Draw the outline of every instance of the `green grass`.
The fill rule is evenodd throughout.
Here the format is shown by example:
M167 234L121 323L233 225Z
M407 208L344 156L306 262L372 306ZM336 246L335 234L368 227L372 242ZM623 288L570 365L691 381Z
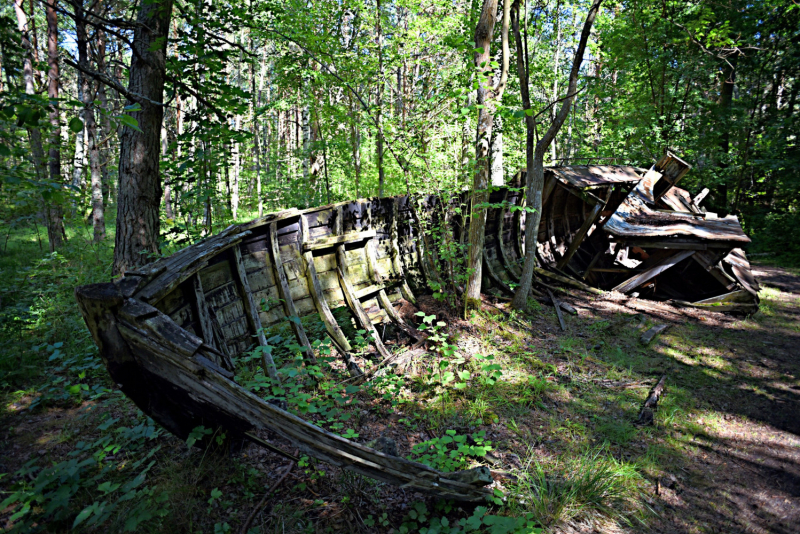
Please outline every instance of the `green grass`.
M517 511L532 514L535 520L543 526L550 527L567 521L601 515L629 523L631 515L624 513L635 506L635 501L639 494L638 485L641 479L634 467L617 461L602 449L594 449L575 457L571 457L554 462L542 463L531 453L526 460L519 483L512 487L512 494L517 503Z

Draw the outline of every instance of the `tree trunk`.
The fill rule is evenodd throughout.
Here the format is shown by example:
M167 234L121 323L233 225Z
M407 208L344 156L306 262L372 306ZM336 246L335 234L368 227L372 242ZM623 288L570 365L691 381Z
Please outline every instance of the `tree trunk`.
M48 158L50 181L55 186L62 186L60 146L61 142L60 111L58 103L60 75L59 70L58 41L57 6L57 0L47 0L46 9L46 15L48 30L48 96L51 102L49 116L52 129ZM56 198L45 199L45 209L47 221L48 236L51 253L62 247L65 237L61 201L56 194Z
M383 66L383 38L381 24L381 0L377 0L376 17L376 32L378 63L377 97L375 117L377 130L376 147L376 159L378 171L378 196L383 198L385 183L384 156L384 141L381 122L383 93L385 84Z
M354 103L351 95L348 92L348 98L350 105L351 118L350 123L350 135L355 183L355 188L356 198L360 198L361 157L361 137L359 115L358 103Z
M480 82L477 94L477 103L480 107L477 126L476 155L477 168L473 180L469 232L469 252L467 265L468 281L464 297L464 317L468 317L471 311L479 309L482 272L483 250L485 235L486 209L482 206L487 200L487 188L490 182L491 167L490 149L496 99L502 92L507 74L508 56L507 50L508 28L508 10L509 0L504 1L503 48L505 55L503 62L504 71L501 75L501 81L497 88L492 87L490 46L493 36L498 4L498 0L484 0L480 17L475 30L475 48L479 50L474 55L475 66L480 73Z
M84 107L83 113L84 123L84 129L87 133L90 173L92 215L93 231L93 242L98 243L105 238L105 227L101 169L97 135L97 130L94 113L92 89L89 77L84 75L79 77L82 86L81 91ZM86 32L86 21L83 6L81 0L75 4L75 22L79 65L89 71L90 65L88 50L88 40Z
M560 1L556 3L555 15L556 37L553 72L554 76L552 97L552 101L555 102L558 98L558 74L561 45L562 31L560 21ZM557 165L557 138L554 136L551 148L551 165ZM551 109L551 120L555 119L553 114L556 108L554 105Z
M595 0L590 8L582 30L581 37L574 57L566 96L558 113L543 137L538 141L533 149L535 126L534 117L530 114L531 105L528 87L529 72L521 57L522 41L519 30L519 0L515 0L514 32L517 49L517 60L523 106L526 111L526 145L527 173L526 196L528 200L528 206L533 212L528 215L525 231L525 261L520 282L511 305L518 310L524 310L527 305L527 298L531 287L536 258L538 229L541 221L544 157L550 144L565 121L576 92L579 70L592 27L602 0Z
M30 31L28 25L28 19L23 8L23 0L16 0L15 4L15 8L18 24L18 28L22 37L22 45L26 52L23 61L23 80L26 94L31 95L35 95L34 74L33 65L36 59L35 49L30 39ZM27 129L31 146L31 156L38 181L45 180L47 170L45 164L45 158L40 129L28 126Z
M715 209L723 214L727 214L730 208L728 201L729 183L729 177L725 169L729 168L728 156L730 149L730 110L732 105L738 59L738 54L734 54L724 65L719 77L720 85L719 113L722 120L719 122L722 128L720 143L720 148L722 155L720 166L723 170L723 182L716 188L716 192L713 196Z
M241 158L240 143L235 140L233 147L233 173L231 183L230 200L231 198L231 209L233 220L237 221L239 202L239 195L241 168ZM237 114L235 118L235 130L238 132L241 128L241 115Z
M83 116L84 127L76 134L75 147L75 151L73 159L72 178L72 186L75 190L79 190L83 191L85 185L84 180L84 170L86 163L86 155L85 142L87 135L85 124L87 120ZM84 76L79 71L77 82L79 87L78 94L78 98L81 102L85 101L83 89L84 82L83 81ZM73 204L73 213L77 206L75 203ZM86 111L84 110L81 115L85 115ZM76 27L79 25L76 21Z
M174 219L174 214L172 206L172 189L169 176L165 179L164 190L164 195L163 199L164 205L165 215L167 219ZM166 158L169 154L169 133L166 126L167 120L165 117L161 130L161 152L162 158Z
M159 173L160 151L160 132L163 115L162 104L167 40L173 0L159 0L140 4L134 36L128 87L131 93L142 95L141 109L132 113L133 118L137 121L140 131L126 125L122 128L119 175L118 212L117 218L113 271L117 275L148 262L150 254L157 254L160 225L159 212L162 190Z
M494 122L491 149L491 182L492 186L502 186L505 184L504 171L503 148L502 119L500 116L494 116Z

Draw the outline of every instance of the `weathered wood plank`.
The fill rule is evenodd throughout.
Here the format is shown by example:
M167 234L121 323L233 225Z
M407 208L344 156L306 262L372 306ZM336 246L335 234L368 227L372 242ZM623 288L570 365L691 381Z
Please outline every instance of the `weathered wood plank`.
M269 225L270 256L271 264L278 282L277 286L280 297L283 301L284 310L290 322L292 330L301 346L304 347L304 358L306 362L312 363L316 362L311 344L308 339L295 306L291 291L286 276L284 269L284 265L278 245L277 232L277 223L274 222Z
M404 298L416 306L416 299L407 282L404 273L398 241L399 241L398 221L400 197L396 197L392 203L391 215L391 251L393 267L396 275L402 279L401 290Z
M386 278L385 274L379 271L378 263L375 256L375 239L370 239L365 246L365 250L370 279L378 285L372 286L378 289L378 300L382 308L390 320L411 337L418 340L423 338L422 334L403 320L395 310L388 296L383 283Z
M616 286L613 290L623 293L627 293L675 265L681 261L691 256L695 252L690 250L682 250L657 261L651 265L647 265L648 262L642 265L643 271L628 279Z
M391 355L384 345L370 318L362 306L348 277L348 268L345 253L345 244L338 244L336 248L338 264L337 268L337 272L343 293L348 306L354 315L357 323L361 329L365 330L373 339L373 343L382 358L387 358ZM340 207L336 219L336 230L338 234L341 230L343 217L341 215L341 209Z
M582 243L591 228L595 223L600 214L605 204L598 203L594 205L590 213L576 233L563 257L557 262L557 268L563 269L569 262Z
M316 272L315 264L312 252L308 250L301 256L304 260L312 298L319 314L334 345L341 354L352 376L360 376L364 374L350 355L352 348L347 338L341 329L332 313ZM308 223L304 215L301 215L301 240L304 245L308 238Z
M234 246L234 262L239 284L242 294L242 302L244 306L247 320L253 333L261 346L267 346L268 344L262 328L259 317L258 310L251 291L239 248ZM266 352L262 352L262 361L265 369L273 380L280 381L272 356Z
M373 229L368 231L358 232L354 232L342 235L337 235L325 238L321 238L303 245L303 250L312 250L335 247L335 245L347 243L352 243L375 237L376 233Z

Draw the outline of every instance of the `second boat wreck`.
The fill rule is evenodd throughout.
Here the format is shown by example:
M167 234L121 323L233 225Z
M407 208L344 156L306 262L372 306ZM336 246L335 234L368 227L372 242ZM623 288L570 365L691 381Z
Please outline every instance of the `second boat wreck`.
M404 309L446 271L425 228L445 220L455 241L462 240L467 221L447 217L437 197L397 197L360 200L305 210L288 210L235 226L110 283L77 287L76 298L111 377L139 408L183 440L198 426L222 428L233 438L247 440L292 457L257 436L263 430L286 439L302 453L385 482L457 500L480 501L490 495L491 473L484 467L449 474L332 434L251 393L235 381L233 360L256 346L267 346L267 331L288 321L307 362L313 362L315 350L302 318L315 316L354 377L363 375L346 331L352 325L369 333L376 362L373 372L414 353L391 353L384 342L388 333L412 343L425 340ZM735 218L718 219L700 209L698 200L674 186L689 169L679 158L669 154L648 171L622 166L549 168L547 175L544 210L539 236L540 275L576 285L610 289L722 311L754 311L757 287L741 248L749 242ZM511 210L523 201L517 187L493 191L487 227L484 260L487 290L509 291L521 271L525 218L522 210ZM263 368L278 379L270 354L263 351Z

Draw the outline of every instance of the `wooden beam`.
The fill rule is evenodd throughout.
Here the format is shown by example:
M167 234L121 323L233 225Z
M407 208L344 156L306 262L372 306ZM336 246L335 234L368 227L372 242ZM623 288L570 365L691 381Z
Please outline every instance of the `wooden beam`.
M254 300L252 293L243 263L240 248L237 246L233 248L234 254L234 262L240 288L242 292L242 300L248 322L257 339L260 346L264 347L268 345L258 314L258 309ZM265 369L269 375L273 380L280 381L272 356L269 353L262 351L262 361Z
M384 359L391 357L391 353L386 348L361 303L356 296L352 285L348 279L346 274L342 267L346 264L344 260L344 246L340 244L337 248L337 254L340 260L337 268L337 272L346 301L353 313L360 328L366 331L369 336L373 338L373 342L380 356Z
M559 301L555 297L552 291L548 288L546 290L554 306L560 326L562 331L566 331L567 329L566 324L562 315Z
M576 233L565 254L557 264L558 269L563 269L569 262L585 238L587 234L598 218L604 204L599 203L594 205L589 215Z
M612 289L625 294L629 292L692 255L694 251L688 250L684 250L661 259L650 265L643 264L643 271L628 279Z
M369 336L373 338L373 343L382 359L386 359L391 356L390 352L386 349L371 320L356 295L356 293L348 277L348 267L345 252L345 244L336 245L337 273L340 283L341 289L345 297L345 301L352 312L360 328L366 331ZM334 232L340 235L343 231L343 211L341 205L337 210L334 227Z
M357 298L361 298L367 289L374 294L373 287L377 291L379 303L391 320L408 335L417 340L421 340L424 336L415 328L409 325L402 319L394 308L384 288L384 278L383 274L379 272L375 249L375 239L370 239L365 246L365 250L368 270L370 278L377 284L356 292Z
M361 241L372 238L376 236L375 230L367 230L369 231L347 233L347 234L321 238L311 242L307 242L303 244L303 250L313 250L333 247L339 244L351 243Z
M360 376L364 374L351 355L352 348L348 340L332 313L326 299L319 280L311 251L306 251L301 257L305 267L305 271L312 299L319 314L334 345L340 353L352 376ZM307 220L305 215L301 215L300 222L302 243L307 242L309 233Z
M541 276L544 276L560 282L594 294L601 295L605 293L603 291L589 286L571 277L559 275L538 267L535 267L533 271Z
M304 360L308 363L316 363L311 344L308 339L297 312L291 295L289 286L280 252L277 235L277 221L273 221L269 226L269 243L268 250L274 273L279 296L283 301L283 306L285 314L289 320L292 329L300 345L305 348L304 355Z
M206 344L215 350L221 356L214 363L230 371L233 371L233 365L224 342L224 338L218 342L211 314L204 292L199 274L195 274L192 278L193 290L198 317L198 321L202 333L202 337Z

